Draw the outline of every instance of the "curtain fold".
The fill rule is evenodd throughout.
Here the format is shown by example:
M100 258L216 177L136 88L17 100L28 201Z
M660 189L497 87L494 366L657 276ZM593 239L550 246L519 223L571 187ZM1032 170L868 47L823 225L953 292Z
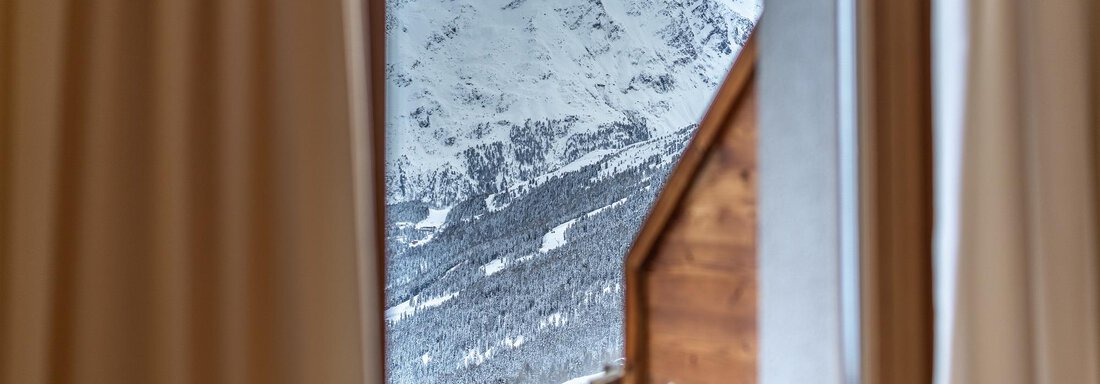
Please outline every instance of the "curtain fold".
M306 2L234 0L80 1L10 0L0 5L0 85L0 346L0 383L360 383L381 380L381 341L377 292L377 252L373 215L374 164L366 120L367 94L360 89L364 70L363 14L355 0Z
M1096 127L1092 117L1097 98L1090 86L1094 72L1090 58L1092 15L1089 0L1048 2L1028 1L970 0L969 63L961 171L960 225L954 325L950 348L951 383L1100 383L1100 317L1097 306L1100 284L1097 253Z

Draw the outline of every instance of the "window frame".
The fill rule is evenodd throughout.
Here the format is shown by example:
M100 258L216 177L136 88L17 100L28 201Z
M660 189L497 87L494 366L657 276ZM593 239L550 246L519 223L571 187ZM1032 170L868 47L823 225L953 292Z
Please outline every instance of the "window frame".
M835 306L829 314L838 328L826 331L835 335L825 347L829 351L842 351L841 356L804 353L796 348L820 336L814 329L799 329L799 322L768 321L795 315L798 307L813 304L790 294L800 293L775 285L785 280L784 257L771 261L769 252L788 253L779 242L784 234L806 236L793 223L808 216L785 217L767 195L774 190L791 192L789 187L777 184L782 179L805 174L806 168L773 162L792 147L775 136L791 129L769 133L770 129L791 122L796 129L821 129L802 121L761 113L761 220L776 236L760 236L760 295L767 300L789 300L777 305L761 305L759 316L761 326L759 367L761 382L781 382L805 373L835 372L834 379L819 382L871 383L907 376L915 383L931 377L931 143L929 19L930 0L899 4L878 0L834 0L819 4L811 0L767 3L769 22L760 24L750 41L759 40L760 85L762 111L770 100L786 100L786 108L797 110L799 103L812 109L819 96L836 97L843 101L815 117L831 127L821 138L835 144L836 163L823 165L833 177L793 193L814 197L824 191L837 198L834 208L825 210L822 223L842 223L841 209L857 211L855 231L825 233L835 248L825 250L825 258L840 275L827 277ZM385 93L385 1L369 1L361 9L366 13L364 33L368 45L369 133L374 200L373 243L377 273L376 292L363 292L384 303L385 265L384 191ZM774 63L821 62L821 52L809 46L816 40L835 50L824 55L835 76L800 85L797 65L770 66ZM380 350L377 373L368 375L383 383L386 376L384 308L363 321L378 332L368 330L365 348ZM631 324L632 298L627 285L627 365L645 363L630 359L639 351L631 343L631 331L644 323ZM918 203L908 206L895 199L897 187L916 181ZM645 261L628 258L625 264L627 280ZM920 119L906 122L897 111L916 107ZM839 196L841 178L856 185L846 198ZM897 241L928 245L907 250L889 246ZM848 145L850 161L839 160L840 145ZM793 365L805 367L792 374L780 371ZM901 145L905 139L919 140L918 146ZM842 251L856 258L843 261ZM912 76L917 82L895 82ZM844 289L844 281L859 282ZM854 170L839 169L856 163ZM918 160L904 162L906 155Z

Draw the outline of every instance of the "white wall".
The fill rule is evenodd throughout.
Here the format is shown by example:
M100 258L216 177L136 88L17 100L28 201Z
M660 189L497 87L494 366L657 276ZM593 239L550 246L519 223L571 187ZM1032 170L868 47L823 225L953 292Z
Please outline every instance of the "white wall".
M843 335L842 328L840 198L841 176L840 165L836 0L784 0L767 2L759 30L760 135L759 140L760 182L759 201L760 233L760 379L763 384L844 383Z

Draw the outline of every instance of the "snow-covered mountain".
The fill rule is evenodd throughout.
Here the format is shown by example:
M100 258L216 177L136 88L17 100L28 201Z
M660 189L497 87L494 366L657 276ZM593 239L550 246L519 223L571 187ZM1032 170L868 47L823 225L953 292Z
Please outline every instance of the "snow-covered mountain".
M670 133L698 120L749 33L760 10L759 0L389 0L387 20L387 181L389 202L419 200L444 206L479 193L491 193L560 167L594 150L617 148Z
M623 256L761 11L758 0L387 0L387 261L386 270L387 380L397 383L555 383L580 381L621 357L623 338Z

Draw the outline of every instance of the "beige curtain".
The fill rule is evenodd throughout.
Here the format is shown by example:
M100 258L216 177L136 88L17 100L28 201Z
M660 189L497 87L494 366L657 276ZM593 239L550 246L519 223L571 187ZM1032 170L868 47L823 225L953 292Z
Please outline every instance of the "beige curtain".
M960 236L954 331L946 348L951 350L951 383L1100 384L1100 319L1098 315L1097 210L1095 122L1096 95L1090 88L1092 74L1090 28L1100 21L1092 19L1088 0L1034 1L970 0L970 44L961 181Z
M0 383L369 383L381 380L381 340L373 176L376 157L372 152L365 32L366 11L357 1L167 0L0 0L0 332Z

